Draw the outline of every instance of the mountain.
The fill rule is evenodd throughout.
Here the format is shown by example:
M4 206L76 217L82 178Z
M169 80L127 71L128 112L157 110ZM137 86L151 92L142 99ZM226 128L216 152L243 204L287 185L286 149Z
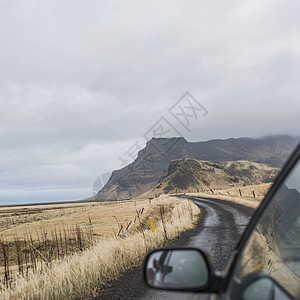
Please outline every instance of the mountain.
M260 138L242 138L218 139L201 142L187 142L183 137L175 138L152 138L146 145L144 149L140 150L136 159L130 164L119 170L113 171L107 183L98 193L94 198L101 200L105 200L138 196L151 189L157 184L163 172L168 169L169 163L173 160L186 158L209 161L232 161L245 160L260 163L268 164L271 166L280 168L300 139L284 135L281 136L271 136Z
M155 195L155 194L170 193L197 191L220 189L236 186L250 185L262 183L272 182L281 169L267 165L246 161L205 161L185 158L171 161L168 168L161 177L158 183L153 189L146 193L148 197Z

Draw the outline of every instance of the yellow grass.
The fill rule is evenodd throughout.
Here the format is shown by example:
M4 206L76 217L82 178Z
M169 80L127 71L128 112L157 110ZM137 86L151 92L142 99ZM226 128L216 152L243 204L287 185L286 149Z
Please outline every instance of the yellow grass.
M118 229L118 223L125 225L136 216L136 210L139 210L143 207L148 207L148 200L140 200L138 201L108 202L92 203L61 204L51 205L27 206L10 208L0 208L0 235L7 240L12 240L16 234L22 237L27 232L31 232L35 240L37 234L41 229L50 230L57 226L64 227L80 224L88 224L90 218L93 224L93 229L96 234L106 236L114 234ZM154 203L158 203L159 199L153 199Z
M136 227L137 221L135 217L138 211L144 208L143 215L146 216L150 208L160 203L160 199L153 199L150 206L147 198L134 201L103 202L59 204L27 206L5 207L0 207L0 243L2 238L8 246L10 272L13 278L18 270L15 242L16 237L21 241L30 239L30 246L27 242L27 248L40 250L34 250L34 254L47 260L50 252L51 244L55 244L55 231L64 235L64 231L67 231L68 247L65 247L64 252L68 251L68 253L77 251L76 242L70 240L74 237L73 233L76 225L79 225L81 230L85 233L91 219L94 238L103 237L116 236L119 230L120 226L123 226L123 232L131 220L130 231ZM4 275L3 250L0 246L0 283ZM55 246L53 254L53 259L58 257L65 253L59 252ZM42 237L46 232L49 246L45 247L45 243L41 243ZM84 248L90 244L90 239L84 244ZM23 254L23 264L24 262L24 242L22 246Z
M94 296L98 293L100 288L105 285L111 280L116 278L124 271L140 263L146 252L150 249L161 246L165 243L166 239L172 239L179 235L180 233L193 227L200 212L199 208L191 202L167 196L161 196L150 204L146 201L137 201L136 205L137 209L145 206L145 212L131 229L119 237L102 237L94 246L84 251L55 262L48 268L44 267L42 273L31 273L28 279L21 277L17 278L13 283L11 288L6 288L2 286L0 293L0 299L85 299L89 296ZM119 222L127 223L136 213L134 202L130 203L122 203L119 210L112 206L98 205L103 209L102 213L117 216ZM111 233L112 228L108 223L111 219L116 229L116 222L113 217L103 216L102 224L106 229L101 232L105 233L109 229ZM155 233L151 232L147 220L148 217L154 218L156 229ZM96 219L95 206L87 205L87 212ZM163 205L165 213L163 216L164 222L162 222L160 205ZM75 212L79 218L85 219L81 212ZM65 222L71 222L68 216L64 215ZM54 219L64 217L57 215ZM110 211L105 208L111 207ZM50 222L50 220L46 220L43 222ZM125 215L128 211L129 215Z
M263 184L255 185L251 185L243 187L233 188L221 190L215 190L214 193L210 192L210 193L206 192L206 193L202 192L196 193L187 193L187 195L199 197L213 198L217 198L222 200L229 201L256 209L259 205L267 193L273 183L265 183ZM240 188L242 196L240 196L239 190ZM254 199L253 190L255 194L255 198Z

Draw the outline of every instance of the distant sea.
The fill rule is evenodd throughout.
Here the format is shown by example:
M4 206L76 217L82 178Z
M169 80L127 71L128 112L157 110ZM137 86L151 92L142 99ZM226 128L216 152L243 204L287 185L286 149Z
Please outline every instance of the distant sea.
M25 204L40 203L55 202L59 202L81 200L92 196L92 192L90 188L78 188L76 189L59 189L55 190L51 189L52 190L24 190L20 189L14 190L0 190L0 205L6 205Z

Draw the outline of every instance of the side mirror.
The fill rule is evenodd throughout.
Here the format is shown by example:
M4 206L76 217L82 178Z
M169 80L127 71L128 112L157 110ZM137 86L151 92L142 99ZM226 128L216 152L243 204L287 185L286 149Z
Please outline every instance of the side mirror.
M154 288L173 290L184 290L188 291L193 290L201 290L206 288L209 284L211 280L211 273L207 259L204 253L198 249L188 248L182 248L180 249L160 249L150 252L145 259L144 268L144 275L147 285Z

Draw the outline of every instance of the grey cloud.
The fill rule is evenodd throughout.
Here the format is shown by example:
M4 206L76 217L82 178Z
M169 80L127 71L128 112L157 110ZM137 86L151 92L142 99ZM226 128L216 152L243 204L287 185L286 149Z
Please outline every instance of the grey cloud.
M278 133L297 134L299 109L300 49L299 31L300 21L297 15L300 5L297 1L200 1L98 1L88 3L77 1L30 1L3 1L0 5L0 93L1 185L3 189L17 187L36 189L44 187L51 188L67 188L81 186L89 192L95 179L101 174L120 167L119 157L137 140L144 144L143 134L162 116L168 118L187 139L195 141L216 138L247 136L259 136ZM168 110L188 89L210 113L193 124L191 132L187 132L169 115Z

